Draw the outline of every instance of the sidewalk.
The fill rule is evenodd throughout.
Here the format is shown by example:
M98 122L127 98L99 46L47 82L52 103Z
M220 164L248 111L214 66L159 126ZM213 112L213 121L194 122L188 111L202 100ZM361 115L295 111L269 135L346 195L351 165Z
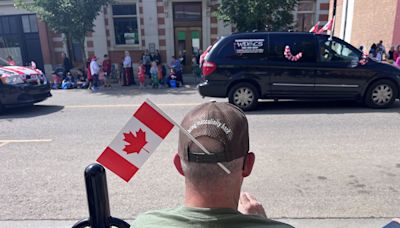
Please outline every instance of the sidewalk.
M348 219L344 218L342 219L277 219L280 221L285 222L295 227L304 228L356 228L360 227L365 228L377 228L382 227L388 223L392 220L387 218L355 219L354 218ZM3 228L71 228L76 221L70 220L22 220L20 221L0 221L0 227ZM128 224L132 224L133 220L127 220Z

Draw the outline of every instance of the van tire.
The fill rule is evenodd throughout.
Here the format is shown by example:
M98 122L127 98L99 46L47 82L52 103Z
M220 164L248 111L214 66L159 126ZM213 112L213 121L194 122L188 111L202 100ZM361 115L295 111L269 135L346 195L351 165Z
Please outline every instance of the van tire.
M240 108L244 111L248 111L253 110L257 107L259 97L259 93L256 87L253 85L249 83L243 83L245 82L234 85L229 91L229 95L228 93L229 101L230 103Z
M370 85L365 95L364 100L364 104L369 107L372 108L387 108L391 106L392 106L398 95L398 89L394 83L392 81L388 80L379 80Z

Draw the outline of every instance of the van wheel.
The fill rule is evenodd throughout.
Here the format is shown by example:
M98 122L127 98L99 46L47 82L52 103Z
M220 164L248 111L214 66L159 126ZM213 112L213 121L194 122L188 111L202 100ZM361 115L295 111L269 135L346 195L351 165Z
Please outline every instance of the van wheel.
M396 85L392 82L388 80L379 80L371 85L368 89L364 99L364 103L369 107L374 108L386 108L391 106L394 102L397 96L398 92Z
M229 90L229 102L240 108L244 111L247 111L252 110L256 108L258 102L259 94L258 90L252 84L248 83L239 83Z

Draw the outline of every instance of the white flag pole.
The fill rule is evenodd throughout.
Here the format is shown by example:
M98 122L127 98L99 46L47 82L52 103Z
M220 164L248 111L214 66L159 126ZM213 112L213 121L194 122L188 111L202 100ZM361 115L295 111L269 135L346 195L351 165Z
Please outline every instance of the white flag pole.
M157 106L147 98L146 100L149 104L151 106L156 110L162 114L163 116L180 129L181 132L183 133L199 147L205 153L209 155L213 154L211 153L196 139L184 128L179 124L176 122L171 118L163 111ZM225 167L222 163L218 162L218 166L222 168L227 174L229 174L231 173L229 169Z

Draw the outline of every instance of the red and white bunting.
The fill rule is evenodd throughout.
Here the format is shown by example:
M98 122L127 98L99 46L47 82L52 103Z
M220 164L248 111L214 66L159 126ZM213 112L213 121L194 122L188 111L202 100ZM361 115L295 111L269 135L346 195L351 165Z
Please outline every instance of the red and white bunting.
M145 101L133 115L133 116L104 151L97 160L100 163L123 179L128 182L150 156L156 149L162 141L168 134L175 125L171 122L149 104Z

